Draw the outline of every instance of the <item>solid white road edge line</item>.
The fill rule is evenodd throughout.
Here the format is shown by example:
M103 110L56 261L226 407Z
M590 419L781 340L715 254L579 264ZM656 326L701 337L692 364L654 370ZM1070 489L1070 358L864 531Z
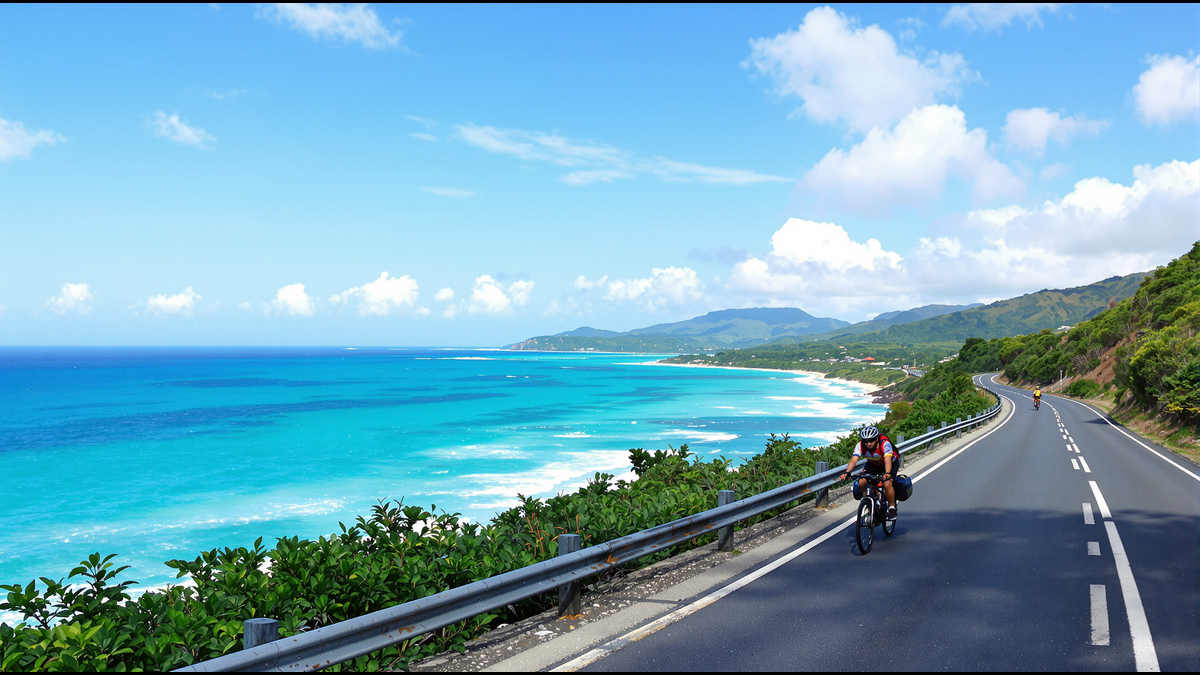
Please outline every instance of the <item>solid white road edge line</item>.
M1083 510L1084 520L1085 525L1094 525L1095 523L1092 506L1090 503L1082 503Z
M1091 473L1090 467L1089 467L1084 458L1081 455L1078 459L1085 473Z
M608 642L554 668L549 672L575 672L595 662L616 651L690 615L779 568L841 532L843 528L856 521L857 514L831 527L822 534L798 548L706 596ZM914 483L933 472L955 457L1001 428L1015 416L1015 405L1012 400L1002 396L1013 405L1013 411L998 425L913 478Z
M1160 668L1145 612L1129 562L1115 524L1111 520L1104 523L1113 553L1130 628L1134 651L1136 668L1140 672L1159 672Z
M1119 432L1142 447L1146 449L1194 479L1200 482L1200 475L1196 474L1142 442L1108 419L1107 416L1097 411L1091 406L1077 401L1066 399L1081 406L1095 414Z
M1106 589L1104 585L1092 584L1090 588L1091 612L1091 641L1093 645L1106 646L1110 645L1110 638L1108 614L1106 595Z
M1097 481L1088 481L1095 498L1102 517L1106 519L1112 519L1112 514L1096 482Z

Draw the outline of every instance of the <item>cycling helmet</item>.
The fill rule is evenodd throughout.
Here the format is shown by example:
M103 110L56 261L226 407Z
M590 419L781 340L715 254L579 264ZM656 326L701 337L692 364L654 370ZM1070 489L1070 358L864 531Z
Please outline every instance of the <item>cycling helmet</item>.
M878 438L880 434L877 428L873 426L867 426L861 430L860 435L861 440L870 440Z

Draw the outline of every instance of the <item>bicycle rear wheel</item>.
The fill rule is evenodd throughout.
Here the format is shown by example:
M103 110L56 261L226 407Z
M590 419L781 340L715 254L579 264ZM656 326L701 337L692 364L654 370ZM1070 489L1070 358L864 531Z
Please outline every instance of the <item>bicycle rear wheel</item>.
M881 524L885 535L889 537L893 535L896 525L896 521L887 519L886 515L887 503L885 500L883 506L885 512Z
M856 540L858 548L862 554L867 554L872 546L873 540L874 524L873 512L874 510L872 500L868 497L864 497L860 503L856 525Z

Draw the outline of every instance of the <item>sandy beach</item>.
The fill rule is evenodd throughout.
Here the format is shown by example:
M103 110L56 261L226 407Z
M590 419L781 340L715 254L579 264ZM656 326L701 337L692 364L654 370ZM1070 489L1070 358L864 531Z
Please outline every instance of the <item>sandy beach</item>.
M719 366L703 364L689 364L667 363L663 360L639 364L646 365L667 366L671 367L745 370L775 373L782 373L802 375L822 380L829 380L847 384L861 391L863 395L868 395L882 388L877 385L836 377L831 378L818 371L792 370L761 368L754 368L735 366Z

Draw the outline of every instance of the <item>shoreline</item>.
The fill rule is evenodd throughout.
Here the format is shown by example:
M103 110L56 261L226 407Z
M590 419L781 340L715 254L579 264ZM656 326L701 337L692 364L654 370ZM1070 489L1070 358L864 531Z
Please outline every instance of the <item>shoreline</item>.
M873 384L837 377L827 377L825 373L816 371L764 368L757 368L738 366L722 366L703 364L696 364L666 363L664 359L641 365L650 365L674 367L695 368L726 369L746 371L746 370L775 373L788 373L805 375L824 380L829 380L847 384L863 390L862 395L869 395L884 388Z

